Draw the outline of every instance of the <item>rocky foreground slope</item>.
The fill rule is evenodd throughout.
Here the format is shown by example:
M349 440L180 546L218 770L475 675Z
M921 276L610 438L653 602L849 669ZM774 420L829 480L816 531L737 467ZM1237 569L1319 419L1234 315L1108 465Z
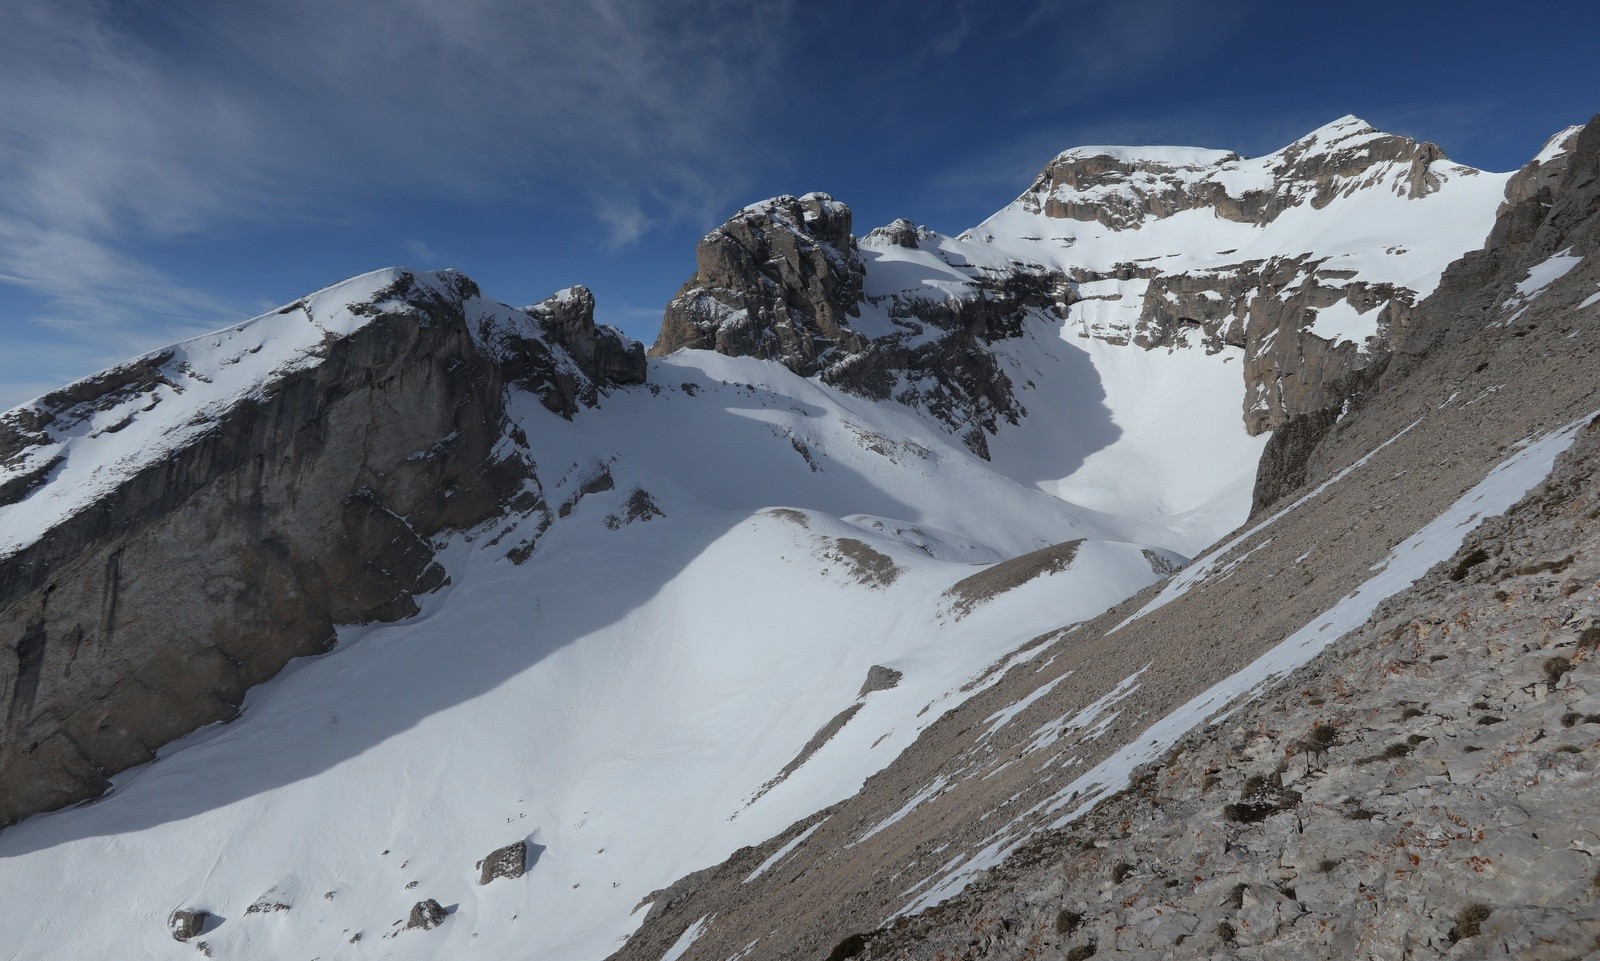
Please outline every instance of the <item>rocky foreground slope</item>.
M1450 266L1434 295L1418 306L1383 374L1339 416L1312 420L1276 436L1275 486L1245 530L1168 581L1091 620L1043 634L998 684L948 713L856 796L657 894L646 923L618 958L1343 957L1582 957L1600 949L1595 790L1600 713L1596 468L1600 398L1594 384L1600 323L1600 120L1570 133L1511 183L1486 248Z

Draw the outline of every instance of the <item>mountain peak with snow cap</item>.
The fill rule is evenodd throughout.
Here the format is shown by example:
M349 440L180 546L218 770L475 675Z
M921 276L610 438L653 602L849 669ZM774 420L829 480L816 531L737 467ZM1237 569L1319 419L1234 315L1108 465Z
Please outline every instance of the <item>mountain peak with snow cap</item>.
M1219 217L1258 225L1271 221L1288 208L1307 202L1318 209L1338 197L1381 183L1412 199L1439 190L1442 176L1476 172L1447 162L1438 146L1383 132L1350 114L1315 129L1281 149L1263 157L1246 159L1231 151L1170 146L1094 146L1073 148L1056 155L1017 202L1024 210L1059 219L1093 221L1118 231L1194 209L1209 208Z

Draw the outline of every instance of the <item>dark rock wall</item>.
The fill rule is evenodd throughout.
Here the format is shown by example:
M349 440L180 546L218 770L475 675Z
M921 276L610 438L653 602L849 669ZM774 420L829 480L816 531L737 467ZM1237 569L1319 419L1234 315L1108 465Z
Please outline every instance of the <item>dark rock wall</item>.
M1297 417L1339 407L1384 366L1396 340L1409 325L1414 307L1410 291L1390 285L1350 281L1348 273L1320 268L1322 261L1299 257L1247 262L1236 268L1154 277L1147 288L1133 342L1146 349L1175 346L1186 331L1194 331L1208 353L1229 346L1243 348L1245 391L1243 417L1247 431L1253 435L1277 429ZM1367 343L1335 342L1311 332L1318 310L1346 303L1364 315L1375 311L1376 335Z
M474 338L466 307L477 289L458 275L444 291L404 275L394 288L353 310L374 316L348 338L330 340L323 363L268 383L261 396L230 409L200 438L177 448L0 565L0 823L98 795L110 775L151 759L158 746L205 724L235 716L247 688L273 676L291 658L327 650L337 624L397 620L418 611L413 597L447 582L430 540L441 532L469 528L509 509L536 510L544 506L521 432L507 429L502 397L508 381L525 380L556 411L592 396L597 385L580 376L564 386L534 372L580 361L600 373L620 367L642 379L642 353L593 330L591 309L565 318L566 337L591 351L578 359L525 339L487 353ZM45 435L53 418L75 403L93 403L108 390L137 390L161 379L157 361L81 383L8 420L5 440L13 449Z
M800 198L785 196L743 209L702 240L697 250L698 268L666 309L661 330L650 352L659 357L685 347L774 360L801 376L818 376L829 385L879 399L894 398L934 415L980 456L988 457L986 434L1024 414L1010 382L985 346L997 339L1018 336L1030 310L1064 310L1072 295L1064 275L1025 266L974 281L970 296L934 299L895 297L884 305L898 332L870 340L849 325L862 311L865 268L852 235L850 208L826 195L813 193ZM926 235L902 219L872 235L901 246L915 247Z

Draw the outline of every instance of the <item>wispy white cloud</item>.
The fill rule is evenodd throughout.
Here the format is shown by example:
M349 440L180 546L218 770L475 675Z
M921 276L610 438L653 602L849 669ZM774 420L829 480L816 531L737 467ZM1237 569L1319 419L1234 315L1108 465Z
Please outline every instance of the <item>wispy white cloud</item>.
M437 266L445 259L423 240L414 238L402 241L397 245L403 250L416 262L416 266L424 268L431 268Z
M739 163L732 132L760 94L758 62L778 45L787 7L720 1L663 3L646 0L496 0L357 2L282 0L257 4L162 4L97 0L24 0L10 7L0 39L0 235L0 282L24 289L48 305L33 321L82 330L140 323L167 329L206 315L224 323L238 311L138 260L141 244L228 232L240 226L339 215L339 208L384 194L450 200L529 199L530 183L562 199L590 194L598 225L613 245L632 243L656 222L721 204L730 166ZM421 241L407 241L408 254L436 263L438 253Z
M613 250L623 248L639 240L649 229L652 222L638 203L610 200L601 202L596 212L597 219L604 224L607 232L606 243Z

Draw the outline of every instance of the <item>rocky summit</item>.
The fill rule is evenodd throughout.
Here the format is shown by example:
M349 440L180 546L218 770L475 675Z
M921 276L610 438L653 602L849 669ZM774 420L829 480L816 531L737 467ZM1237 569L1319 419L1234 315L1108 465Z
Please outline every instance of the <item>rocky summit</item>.
M1600 390L1600 119L1558 133L1521 171L1489 174L1347 116L1261 158L1198 148L1090 146L1059 153L1013 203L954 237L901 218L858 236L850 206L821 192L745 206L705 237L650 349L595 321L595 296L577 285L520 309L491 299L461 273L388 269L354 278L247 321L119 365L0 416L0 892L17 921L3 939L16 957L598 959L1577 958L1600 952L1600 554Z

